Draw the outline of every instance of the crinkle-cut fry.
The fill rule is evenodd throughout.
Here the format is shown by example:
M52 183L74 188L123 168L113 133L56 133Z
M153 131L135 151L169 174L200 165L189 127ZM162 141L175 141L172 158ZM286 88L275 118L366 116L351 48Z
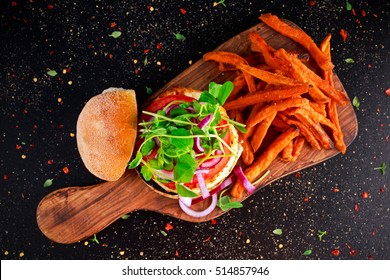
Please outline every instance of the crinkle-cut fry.
M301 133L302 135L314 150L319 150L321 149L321 145L320 144L308 126L308 125L297 120L292 119L288 119L287 122L290 125L294 125L300 128Z
M259 91L239 97L236 100L228 101L223 105L226 110L230 110L244 107L254 105L259 103L264 102L276 101L293 97L299 96L307 92L309 87L308 84L302 84L300 85L291 86L280 88L274 89L272 88Z
M291 140L286 147L282 150L281 155L282 160L288 161L292 161L293 157L292 155L294 144L294 140Z
M276 112L281 111L283 111L289 108L296 107L301 107L308 106L309 102L309 100L305 98L295 97L292 98L284 99L280 101L275 102L263 108L252 118L247 120L247 124L246 122L248 128L257 124L264 120L266 118L272 115Z
M345 143L344 141L344 137L339 121L336 102L332 101L327 104L327 111L329 120L332 122L336 129L332 131L335 144L335 147L343 154L345 154L347 148Z
M271 125L277 113L275 112L274 114L268 117L256 126L254 127L255 129L250 142L253 150L255 152L259 149L267 133L267 132Z
M291 161L296 161L300 154L306 141L304 136L300 135L294 139L293 146L292 157Z
M308 110L305 110L301 108L295 108L288 111L288 115L293 116L299 120L302 123L306 124L309 128L312 133L324 149L328 150L334 147L334 144L332 140L326 132L325 132L320 123L313 119Z
M276 158L288 143L293 139L299 135L299 128L295 127L291 127L275 139L257 159L249 166L245 168L244 173L249 181L252 182L263 173ZM241 182L238 179L233 186L231 191L231 195L236 198L240 198L243 196L245 189Z
M299 85L303 84L302 82L272 72L267 71L247 65L243 64L239 64L241 65L238 65L238 69L254 77L264 81L268 83L268 84L283 85Z
M331 70L334 66L330 60L323 54L311 37L302 30L291 26L281 20L276 16L269 13L268 14L264 14L259 17L264 23L284 36L289 38L300 44L307 49L312 57L317 63L320 68L324 70Z
M290 63L292 70L300 75L311 81L311 85L315 85L322 90L325 95L334 100L340 105L346 105L349 101L348 97L340 91L334 87L330 85L328 81L324 80L314 72L310 69L297 58L288 54L284 49L280 49L275 52L275 56L279 56L282 59L288 59L287 62Z
M236 69L238 65L248 65L248 62L242 57L236 54L231 52L221 51L213 51L207 53L203 55L203 59L206 61L210 61L211 60L219 63L223 63L232 65L236 67ZM244 72L244 76L248 86L249 91L252 92L256 90L256 85L254 77Z

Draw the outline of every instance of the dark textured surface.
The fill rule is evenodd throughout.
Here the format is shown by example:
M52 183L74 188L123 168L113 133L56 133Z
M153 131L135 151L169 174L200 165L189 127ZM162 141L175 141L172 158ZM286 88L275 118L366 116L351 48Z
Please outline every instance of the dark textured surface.
M384 91L390 87L389 22L389 1L350 1L353 10L348 10L345 1L227 1L214 7L212 1L116 1L18 1L0 1L0 75L0 135L1 139L0 184L1 230L0 235L1 259L302 259L390 259L390 169L383 175L375 168L384 163L390 164L390 121L389 117L390 99ZM146 87L156 90L200 58L203 53L211 50L236 34L258 23L258 15L269 11L296 23L318 42L328 33L332 33L332 53L335 70L351 98L358 96L361 110L356 110L359 124L359 135L344 155L340 155L314 167L301 171L299 176L289 176L261 190L244 203L244 207L230 212L212 222L192 224L151 212L141 211L129 214L128 220L121 219L95 236L97 241L87 240L71 245L55 244L42 235L36 225L35 212L39 201L48 193L59 188L72 185L89 185L100 182L85 169L76 148L75 129L78 114L87 100L109 86L133 88L137 91L140 102L147 98ZM180 33L186 36L186 41L177 41L173 33ZM345 43L339 33L342 28L348 31ZM54 178L52 186L44 188L43 183L50 178ZM108 35L118 30L123 34L116 39ZM49 69L56 70L58 74L53 77L46 74ZM273 235L273 229L282 228L282 235ZM327 231L319 240L318 231ZM355 63L346 63L345 58L352 58ZM305 257L303 252L309 249L313 252ZM165 228L169 222L173 228Z

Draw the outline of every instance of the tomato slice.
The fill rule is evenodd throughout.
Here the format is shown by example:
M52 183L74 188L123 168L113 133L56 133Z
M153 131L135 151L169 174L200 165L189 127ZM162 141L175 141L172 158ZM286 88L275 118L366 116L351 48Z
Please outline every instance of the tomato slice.
M157 99L144 110L147 111L152 112L154 113L161 109L171 102L177 100L181 100L184 102L191 102L197 99L188 96L180 95L169 95L161 98L159 98Z

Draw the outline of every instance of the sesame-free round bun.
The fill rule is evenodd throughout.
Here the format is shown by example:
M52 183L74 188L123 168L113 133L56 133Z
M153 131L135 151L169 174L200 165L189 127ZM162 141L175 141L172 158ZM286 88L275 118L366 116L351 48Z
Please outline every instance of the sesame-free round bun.
M77 123L77 130L76 134L77 146L81 157L87 169L98 178L109 181L114 181L119 179L125 171L132 154L137 133L137 105L134 91L121 88L109 88L89 100L80 113Z

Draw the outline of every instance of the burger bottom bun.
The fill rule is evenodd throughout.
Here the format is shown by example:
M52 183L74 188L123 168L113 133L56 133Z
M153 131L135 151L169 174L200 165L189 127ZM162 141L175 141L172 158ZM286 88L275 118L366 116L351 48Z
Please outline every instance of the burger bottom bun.
M86 103L79 116L77 121L76 134L77 146L82 160L88 170L98 178L109 181L114 181L119 179L125 171L132 155L137 133L137 109L136 96L134 91L121 88L110 88L105 90L100 94L93 97Z

